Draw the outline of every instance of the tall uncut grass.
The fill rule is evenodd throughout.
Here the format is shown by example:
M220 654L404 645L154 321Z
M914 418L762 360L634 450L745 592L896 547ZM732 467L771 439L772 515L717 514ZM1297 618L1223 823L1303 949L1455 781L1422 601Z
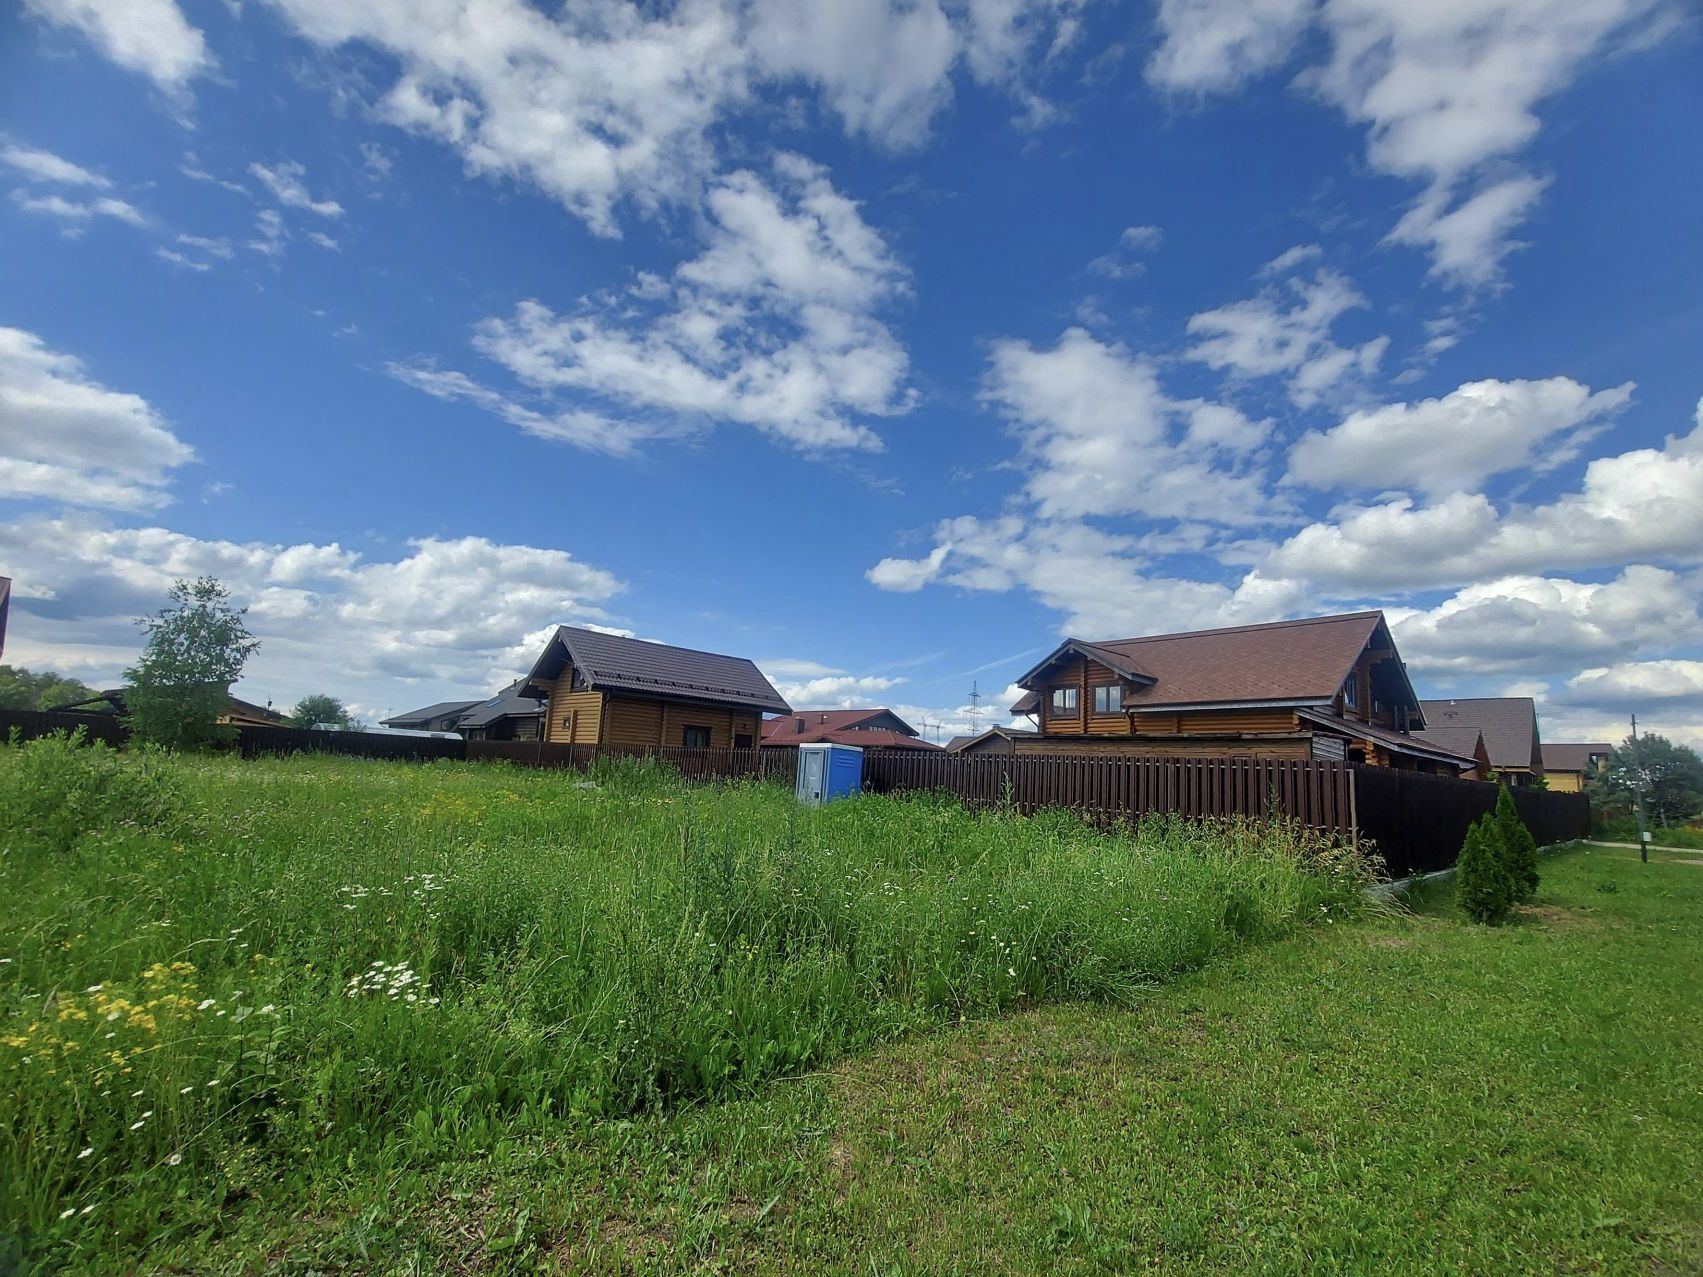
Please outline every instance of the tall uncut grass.
M228 1201L294 1173L413 1163L477 1152L524 1133L735 1091L919 1027L1059 998L1124 999L1227 948L1354 906L1363 871L1353 858L1282 824L1150 822L1132 834L1104 832L1069 814L970 813L945 798L862 798L811 811L769 784L689 786L664 768L631 763L585 776L488 764L397 764L319 757L250 762L78 749L50 739L0 753L0 1214L33 1252L62 1254L207 1226Z

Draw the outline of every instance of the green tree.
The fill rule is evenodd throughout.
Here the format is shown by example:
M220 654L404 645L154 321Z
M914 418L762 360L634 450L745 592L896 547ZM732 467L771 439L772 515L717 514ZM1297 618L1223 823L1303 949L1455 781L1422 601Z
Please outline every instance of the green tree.
M1469 827L1456 865L1455 886L1457 902L1470 918L1483 923L1499 923L1509 915L1513 899L1513 889L1501 850L1498 830L1487 815Z
M19 667L0 665L0 709L48 710L93 697L95 691L76 679L62 676L47 671L35 672Z
M317 724L329 724L345 730L359 730L366 725L353 715L339 698L328 694L319 693L308 695L299 700L290 716L292 724L297 727L310 728Z
M1626 815L1633 809L1635 784L1641 777L1646 815L1653 829L1678 824L1698 814L1703 807L1703 759L1694 748L1672 742L1656 732L1639 736L1636 752L1638 765L1635 769L1630 736L1609 754L1596 774L1587 780L1587 791L1595 804L1609 817Z
M231 607L229 590L213 577L202 577L193 582L177 580L169 592L170 605L154 616L138 620L148 636L138 664L126 672L127 723L138 737L174 749L204 748L233 741L235 730L216 721L227 709L229 688L259 645L243 624L246 610Z
M1504 786L1500 790L1493 818L1506 870L1509 876L1515 901L1526 904L1534 899L1539 882L1537 844L1522 818L1510 789Z

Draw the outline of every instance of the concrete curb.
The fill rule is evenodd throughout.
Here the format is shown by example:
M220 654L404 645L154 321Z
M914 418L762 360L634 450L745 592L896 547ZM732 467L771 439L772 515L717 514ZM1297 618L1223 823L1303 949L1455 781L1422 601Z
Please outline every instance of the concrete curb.
M1367 894L1386 899L1397 895L1420 883L1453 876L1455 869L1454 865L1444 869L1410 876L1389 882L1372 884L1367 889ZM1562 843L1546 845L1538 848L1540 856L1580 846L1599 845L1611 846L1619 844L1594 844L1589 840L1577 839ZM1635 843L1625 845L1636 849Z

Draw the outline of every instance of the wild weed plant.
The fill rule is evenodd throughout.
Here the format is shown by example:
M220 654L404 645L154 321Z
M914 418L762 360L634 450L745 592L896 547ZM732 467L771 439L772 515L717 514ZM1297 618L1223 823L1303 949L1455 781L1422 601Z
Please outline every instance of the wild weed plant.
M1061 998L1129 1000L1222 951L1356 908L1367 866L1337 845L1282 822L1149 820L1135 830L1100 830L1069 812L968 811L944 796L862 798L806 810L784 788L756 783L690 786L662 765L604 764L588 776L491 764L398 764L320 757L257 761L110 753L48 740L0 751L0 1120L0 1216L20 1229L26 1251L71 1262L90 1247L212 1227L233 1200L355 1163L383 1167L476 1155L516 1135L738 1092L900 1033Z

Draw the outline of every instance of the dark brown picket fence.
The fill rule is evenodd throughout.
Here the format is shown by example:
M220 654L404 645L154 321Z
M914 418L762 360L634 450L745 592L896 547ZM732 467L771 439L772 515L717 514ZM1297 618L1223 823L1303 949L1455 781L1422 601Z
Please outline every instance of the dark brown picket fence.
M865 753L864 788L873 793L945 790L976 806L1006 802L1025 812L1047 807L1063 807L1129 817L1173 812L1186 817L1283 815L1320 830L1347 834L1352 828L1351 771L1345 764L1327 761L1213 757L1116 757L1103 754L987 755L938 754L907 750L878 750Z
M239 751L244 758L299 753L325 753L394 760L434 761L441 759L459 760L465 757L465 741L458 737L403 736L391 733L308 729L279 726L242 726L237 729Z
M128 739L129 732L112 714L0 709L0 743L8 740L15 731L18 739L25 741L59 732L71 732L81 726L90 742L99 741L114 747L122 746Z
M1470 825L1495 807L1499 786L1490 783L1363 766L1355 768L1356 823L1359 839L1370 842L1383 857L1392 879L1452 867ZM1587 795L1515 788L1514 797L1519 813L1540 847L1590 836L1590 807Z

